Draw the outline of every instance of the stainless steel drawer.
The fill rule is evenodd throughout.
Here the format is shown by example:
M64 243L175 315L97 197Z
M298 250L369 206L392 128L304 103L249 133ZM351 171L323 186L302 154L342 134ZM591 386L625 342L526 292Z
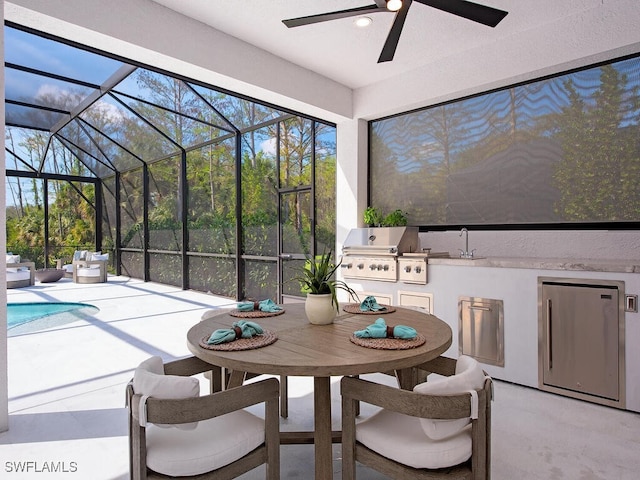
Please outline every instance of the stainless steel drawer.
M470 356L483 363L500 366L504 366L504 326L503 301L499 300L473 297L459 297L459 353Z

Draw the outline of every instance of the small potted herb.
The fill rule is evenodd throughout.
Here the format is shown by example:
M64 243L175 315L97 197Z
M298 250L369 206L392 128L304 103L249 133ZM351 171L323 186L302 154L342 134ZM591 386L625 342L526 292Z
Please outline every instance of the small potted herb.
M382 222L383 218L382 213L375 207L370 206L365 209L363 214L363 218L365 225L372 226L380 226Z
M383 222L384 226L392 227L399 226L407 226L407 218L405 213L401 209L397 209L387 215L386 215Z

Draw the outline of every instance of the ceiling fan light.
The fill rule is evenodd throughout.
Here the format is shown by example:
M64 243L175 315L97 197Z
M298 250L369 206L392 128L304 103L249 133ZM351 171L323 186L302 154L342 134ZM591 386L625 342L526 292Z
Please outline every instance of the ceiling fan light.
M398 11L402 6L402 0L387 0L387 4L386 6L389 11Z
M372 24L372 19L369 17L363 16L365 17L360 17L355 20L354 23L357 27L362 28L366 27Z

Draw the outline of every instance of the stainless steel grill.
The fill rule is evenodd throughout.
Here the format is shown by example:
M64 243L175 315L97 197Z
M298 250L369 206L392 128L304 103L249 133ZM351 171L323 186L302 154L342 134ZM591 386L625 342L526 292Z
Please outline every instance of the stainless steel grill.
M418 227L372 227L352 229L347 236L342 251L343 255L341 267L344 278L350 279L373 280L396 282L398 278L398 256L410 252L418 252L419 246Z

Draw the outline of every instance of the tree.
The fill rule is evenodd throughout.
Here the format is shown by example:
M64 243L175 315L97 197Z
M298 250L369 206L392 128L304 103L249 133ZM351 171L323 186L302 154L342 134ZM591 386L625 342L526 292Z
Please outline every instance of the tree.
M562 195L557 207L558 213L568 220L594 221L601 220L637 220L640 216L640 186L637 181L640 171L638 126L626 122L627 114L638 109L632 99L638 97L627 88L627 77L611 65L600 67L600 83L591 103L573 80L567 80L564 85L568 93L569 103L557 117L555 135L562 144L563 156L554 175L555 183Z

